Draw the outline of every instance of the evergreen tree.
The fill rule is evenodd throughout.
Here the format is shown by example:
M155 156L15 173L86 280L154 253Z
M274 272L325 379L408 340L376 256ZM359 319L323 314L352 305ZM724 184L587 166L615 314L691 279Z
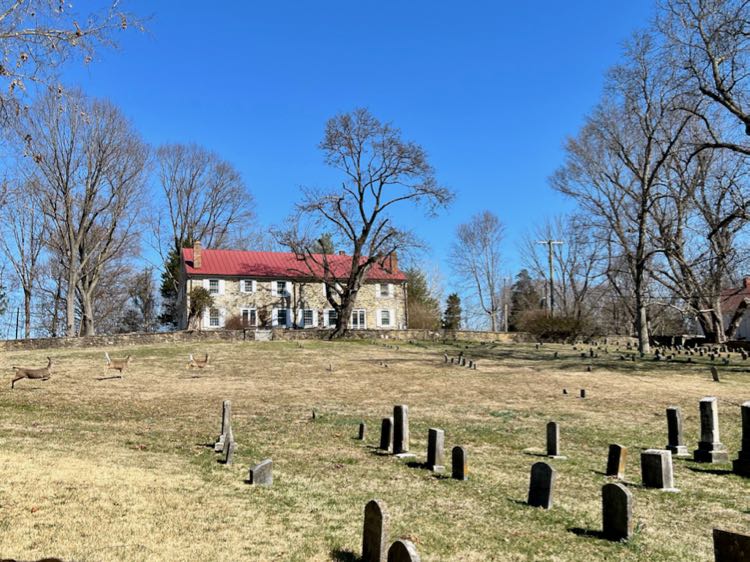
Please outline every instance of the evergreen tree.
M446 307L443 319L443 328L449 330L457 330L461 328L461 316L462 312L461 305L461 300L458 294L453 293L448 296L446 303Z
M177 309L177 298L179 286L180 250L173 248L167 256L161 276L161 282L160 291L162 298L162 312L158 319L162 324L176 328L179 318L179 312ZM188 243L185 247L192 245Z
M404 272L407 278L408 293L407 310L409 328L434 330L440 328L440 314L439 301L432 293L427 281L426 275L419 269L415 267L411 267Z
M509 331L517 331L519 328L519 322L522 315L529 310L537 310L541 308L542 300L542 296L537 289L536 285L529 273L527 269L522 269L516 277L516 280L511 289L511 309L509 317Z

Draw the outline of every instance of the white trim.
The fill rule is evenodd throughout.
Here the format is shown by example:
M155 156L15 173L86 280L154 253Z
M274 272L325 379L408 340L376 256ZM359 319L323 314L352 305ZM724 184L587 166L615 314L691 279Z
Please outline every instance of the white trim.
M250 313L251 311L255 312L254 316L255 318L255 322L253 323L249 323L248 326L252 326L257 327L258 323L258 319L257 308L253 307L244 307L240 309L240 318L242 319L245 311L249 312L248 313L248 321L250 318Z
M376 283L375 286L375 291L376 299L378 299L382 298L381 295L381 285L380 283Z
M240 284L240 292L246 294L256 293L256 281L252 279L246 278L241 278L239 282ZM246 284L248 281L250 284L250 291L246 290Z
M278 308L272 308L271 311L271 326L274 327L278 326L277 317L278 317L277 312Z
M350 327L353 329L366 329L367 325L367 319L368 315L366 309L361 308L352 310L350 317ZM358 313L363 311L364 315L364 325L360 325L354 326L353 318L355 313ZM359 319L359 314L358 317Z

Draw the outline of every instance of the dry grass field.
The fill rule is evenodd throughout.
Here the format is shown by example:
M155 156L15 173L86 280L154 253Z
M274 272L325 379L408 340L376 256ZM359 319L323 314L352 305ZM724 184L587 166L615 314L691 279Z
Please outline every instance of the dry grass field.
M721 437L734 459L740 440L739 404L750 397L750 360L722 367L722 383L712 382L707 361L698 365L618 361L619 352L584 361L570 346L478 345L401 344L398 350L376 342L256 342L107 348L113 358L133 353L133 365L122 380L103 373L103 349L8 352L0 356L2 420L0 424L0 556L28 560L52 555L67 561L148 560L359 560L364 505L371 497L383 499L391 515L391 541L406 536L416 544L424 561L549 560L712 560L711 530L715 527L750 533L750 481L729 473L730 465L706 465L678 459L675 466L676 495L640 487L639 451L667 444L665 407L680 405L689 448L694 450L699 434L698 399L710 395L719 397ZM377 452L380 420L398 403L409 404L412 450L424 461L428 427L444 428L449 463L451 447L459 443L468 449L470 480L461 483ZM601 492L608 445L617 441L631 449L625 478L634 495L635 537L628 543L610 543L596 536L601 527ZM548 511L525 506L531 464L539 460L545 445L545 423L560 421L563 460L549 460L558 472L554 508ZM225 466L208 446L218 437L222 399L232 399L234 432L238 445L234 465ZM56 361L50 381L19 381L11 392L11 365L42 366L48 354ZM269 456L274 460L274 486L262 489L245 483L249 466ZM443 364L443 351L455 356L461 350L479 361L478 371ZM187 354L209 352L214 366L204 371L186 370ZM355 439L359 421L367 422L368 434L364 443ZM579 388L587 389L587 399L578 398Z

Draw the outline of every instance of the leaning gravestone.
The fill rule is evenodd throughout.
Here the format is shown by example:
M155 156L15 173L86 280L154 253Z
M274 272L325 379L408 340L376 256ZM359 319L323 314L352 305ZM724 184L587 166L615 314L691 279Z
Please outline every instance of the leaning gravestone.
M384 504L381 500L373 499L366 504L364 512L362 558L362 562L385 562L387 554L388 530L388 526L389 516Z
M616 541L627 540L631 537L633 530L632 507L632 493L623 485L619 483L608 483L603 486L602 491L602 508L603 534L605 538Z
M657 488L666 491L677 491L674 486L674 482L671 452L666 450L649 449L641 452L641 469L643 486L647 488Z
M380 449L387 452L391 452L393 445L393 420L392 416L387 418L383 418L381 424Z
M720 378L718 370L715 366L711 366L711 372L712 378L714 382L720 382Z
M224 400L222 404L222 417L221 432L218 438L214 444L214 452L222 452L225 447L225 441L227 436L231 429L231 400Z
M606 476L615 477L621 480L624 476L625 465L627 457L627 448L618 444L610 444L609 447L606 471Z
M694 460L698 462L707 462L714 463L727 462L729 459L726 447L720 442L718 418L718 403L716 397L706 397L700 400L701 439L698 444L698 448L694 452Z
M224 453L225 457L224 460L224 464L229 465L233 464L233 456L236 448L236 444L233 437L233 435L230 431L229 438L225 442Z
M665 448L671 452L674 457L688 457L689 455L683 433L681 412L679 407L669 407L666 409L668 430L668 443Z
M741 406L742 435L741 448L738 454L738 458L733 461L733 472L743 476L750 476L750 401L746 401Z
M437 473L443 472L445 469L445 459L444 444L445 438L443 429L433 428L429 428L428 433L427 467L427 468Z
M266 459L249 469L249 483L253 485L262 486L271 486L273 482L272 463L272 459Z
M394 426L393 433L393 453L402 457L413 456L409 454L410 444L409 428L408 405L394 405L393 422Z
M400 539L393 543L388 551L387 562L420 562L421 559L414 544L410 541L405 539Z
M528 505L535 507L541 507L545 509L550 509L553 504L553 490L556 477L556 472L549 464L542 462L537 462L532 466L528 498Z
M452 478L458 480L468 480L468 473L467 454L464 448L456 445L452 450Z
M713 541L715 562L744 562L750 559L750 536L717 529L713 529Z

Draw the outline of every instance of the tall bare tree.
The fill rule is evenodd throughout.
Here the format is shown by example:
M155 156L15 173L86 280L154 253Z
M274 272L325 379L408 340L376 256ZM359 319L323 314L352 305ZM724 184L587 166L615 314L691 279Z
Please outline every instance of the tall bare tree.
M80 300L82 313L80 333L87 335L95 333L95 311L93 299L105 266L123 253L136 251L137 224L145 181L148 150L131 124L116 107L107 101L91 100L76 90L63 97L51 92L41 98L23 117L18 128L27 145L27 155L35 163L40 179L42 207L64 258L63 264L66 271L66 335L76 335L76 294Z
M0 239L0 247L15 271L23 294L24 310L24 338L31 337L32 298L39 276L39 268L42 252L47 243L48 226L47 219L41 207L39 196L40 190L38 179L32 176L25 182L12 187L6 197L0 212L3 227Z
M336 338L344 335L359 291L370 269L376 264L389 268L396 253L414 247L416 240L410 231L396 225L391 212L408 204L424 207L429 215L447 205L452 199L451 192L438 184L424 149L415 143L403 140L400 131L389 124L381 122L366 109L357 109L349 113L337 115L327 122L324 138L320 145L327 164L342 173L341 187L328 190L305 189L302 201L296 205L295 213L287 223L293 226L277 230L277 238L299 256L301 269L316 277L321 276L326 285L328 302L337 314L337 323L331 337ZM328 254L314 253L322 232L330 233L335 245L348 250L352 258L345 273L335 267Z
M56 72L62 64L74 57L79 57L84 64L92 61L100 47L110 47L115 45L115 32L130 28L142 29L141 23L131 15L121 10L119 0L111 1L95 12L87 14L76 11L72 3L53 0L0 0L0 82L6 84L0 96L0 107L7 112L12 105L14 110L18 110L17 101L20 93L25 91L33 84L51 85L54 81Z
M656 266L657 279L668 289L668 300L675 296L679 300L668 303L686 316L696 317L709 341L723 342L733 334L747 307L745 303L733 312L734 317L725 323L722 307L722 292L740 263L744 254L739 245L740 236L750 221L750 187L746 157L734 151L713 150L694 152L694 148L704 136L703 127L697 127L691 138L685 139L685 146L670 163L666 195L653 207L656 224L656 236L663 250L663 258ZM718 115L714 123L722 119Z
M667 63L676 69L674 80L680 82L685 92L702 98L710 103L690 108L703 122L706 134L696 145L695 150L712 149L726 149L750 156L750 143L747 138L750 134L750 4L745 0L660 0L657 27L667 40L665 54L669 59ZM740 127L717 127L709 111L719 108L729 120Z
M664 194L665 171L685 128L692 119L696 111L685 111L686 100L674 70L660 59L658 45L650 34L639 34L627 45L624 62L610 72L603 100L587 119L580 134L566 143L566 163L552 178L553 187L577 201L607 242L612 263L624 266L631 280L629 300L635 320L635 329L641 352L649 352L648 311L652 261L661 249L654 244L651 237L653 207Z
M525 265L535 277L546 279L548 275L548 254L538 245L537 240L561 240L563 244L553 246L553 262L556 275L554 303L565 316L574 316L579 319L588 313L592 307L591 290L597 285L604 273L606 254L604 243L589 226L588 221L580 215L558 216L547 221L524 239L521 249L522 258Z
M451 263L457 277L461 278L469 291L473 294L482 310L487 317L492 331L497 331L503 306L503 276L501 268L501 246L504 228L498 217L490 211L486 210L474 215L468 222L457 226L455 239L451 249Z

